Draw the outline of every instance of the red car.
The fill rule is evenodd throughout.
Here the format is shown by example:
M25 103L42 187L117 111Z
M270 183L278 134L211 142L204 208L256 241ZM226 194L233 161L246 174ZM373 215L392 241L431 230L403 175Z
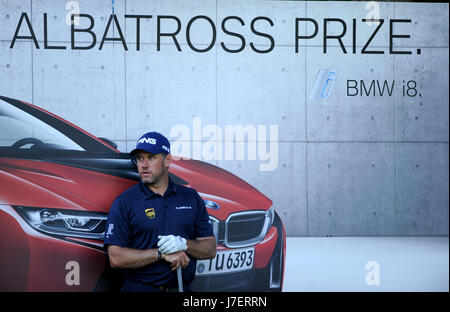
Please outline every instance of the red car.
M135 166L127 153L120 153L112 141L96 137L55 115L28 103L0 96L0 291L112 291L120 289L121 271L110 268L103 242L108 211L115 197L139 180ZM198 261L193 289L197 291L281 291L283 283L286 235L283 225L272 205L272 201L238 177L213 165L193 160L178 160L172 164L170 174L174 182L195 188L205 201L217 241L217 255L215 259Z

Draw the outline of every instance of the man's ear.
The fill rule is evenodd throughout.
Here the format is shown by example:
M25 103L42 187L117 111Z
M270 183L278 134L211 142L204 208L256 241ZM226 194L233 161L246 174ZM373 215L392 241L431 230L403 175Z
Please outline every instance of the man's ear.
M167 168L169 168L172 162L172 158L171 154L167 154L166 158L165 159L165 164Z

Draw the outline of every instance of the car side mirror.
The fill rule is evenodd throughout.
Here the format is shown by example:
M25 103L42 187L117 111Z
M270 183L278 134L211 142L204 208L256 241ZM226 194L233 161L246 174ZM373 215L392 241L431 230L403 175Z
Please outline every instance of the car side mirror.
M106 143L108 145L116 149L117 149L118 145L118 144L111 140L106 138L100 137L99 138L99 139Z

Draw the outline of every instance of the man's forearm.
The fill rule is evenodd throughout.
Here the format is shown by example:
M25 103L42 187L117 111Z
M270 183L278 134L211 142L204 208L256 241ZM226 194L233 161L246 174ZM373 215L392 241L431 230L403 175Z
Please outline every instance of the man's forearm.
M139 268L147 265L154 262L158 261L158 249L154 249L140 250L122 247L112 245L108 247L108 251L110 262L111 267L116 268Z
M186 251L187 254L196 259L210 259L216 257L216 242L214 237L207 237L205 238L198 238L195 240L186 240L187 246L188 247Z

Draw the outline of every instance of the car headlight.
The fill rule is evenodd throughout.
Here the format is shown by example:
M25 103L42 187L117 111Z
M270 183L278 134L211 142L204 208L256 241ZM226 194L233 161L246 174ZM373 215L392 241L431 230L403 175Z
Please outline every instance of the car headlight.
M103 240L107 218L107 213L81 211L60 209L30 207L16 206L15 209L30 226L39 231L49 235L53 235Z
M266 227L265 231L266 233L268 232L270 228L273 224L275 217L275 210L273 206L271 206L266 212Z
M275 207L274 209L272 205L266 212L266 217L268 220L268 224L267 231L272 226L273 222L275 219Z

